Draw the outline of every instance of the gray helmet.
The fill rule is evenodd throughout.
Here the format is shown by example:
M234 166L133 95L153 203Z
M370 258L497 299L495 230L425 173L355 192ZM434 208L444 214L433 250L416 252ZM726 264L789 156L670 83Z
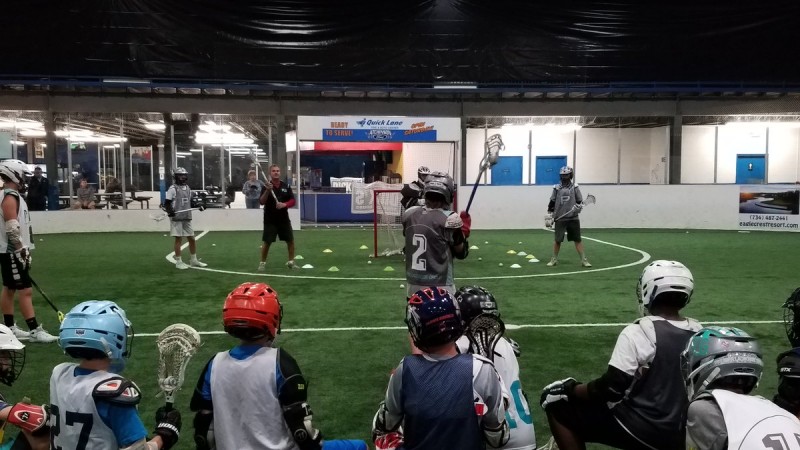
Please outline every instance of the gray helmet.
M681 364L688 395L690 400L703 391L713 389L721 384L734 385L742 390L745 394L749 394L758 384L763 370L762 354L757 339L740 329L731 327L707 326L692 336L686 348L681 354Z
M418 180L424 183L427 177L431 172L431 170L426 166L420 166L418 169Z
M188 180L188 172L185 168L181 167L176 167L173 172L173 176L176 183L181 184L185 184Z
M443 172L432 172L426 179L423 191L424 198L428 198L428 194L435 194L444 197L444 200L448 205L452 203L455 190L453 178Z
M574 173L573 169L568 166L564 166L560 169L559 174L560 180L562 184L568 184L573 179Z

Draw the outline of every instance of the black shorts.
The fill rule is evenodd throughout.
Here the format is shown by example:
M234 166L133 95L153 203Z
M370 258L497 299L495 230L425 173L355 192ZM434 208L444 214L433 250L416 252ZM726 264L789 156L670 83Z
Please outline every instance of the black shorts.
M262 235L262 241L266 243L271 243L276 241L276 237L285 242L293 242L293 232L291 222L287 222L278 224L270 223L265 223Z
M582 441L603 444L615 448L630 450L651 450L651 448L633 437L632 433L636 433L635 430L628 430L619 423L605 403L588 402L572 400L556 402L548 406L547 411L552 416L561 424L573 431Z
M28 268L23 268L19 261L15 258L13 254L7 253L0 253L0 273L2 276L3 286L13 290L19 290L31 288L32 284L29 275Z
M576 219L574 220L560 220L555 223L555 241L560 243L564 241L565 233L568 241L581 242L581 236L580 221Z

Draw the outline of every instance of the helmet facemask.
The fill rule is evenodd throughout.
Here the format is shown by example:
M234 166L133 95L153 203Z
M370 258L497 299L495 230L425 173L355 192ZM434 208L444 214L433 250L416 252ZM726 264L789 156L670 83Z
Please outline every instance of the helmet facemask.
M24 367L25 361L25 348L20 349L9 350L0 350L0 382L10 386L18 379L20 374Z
M800 288L797 288L783 304L784 312L784 324L787 337L793 348L794 347L800 347Z

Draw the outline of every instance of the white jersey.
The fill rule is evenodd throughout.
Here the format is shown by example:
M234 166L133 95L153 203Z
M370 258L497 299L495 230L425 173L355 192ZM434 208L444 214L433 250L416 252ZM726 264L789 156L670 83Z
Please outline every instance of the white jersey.
M532 450L536 449L535 431L530 408L521 386L519 366L516 356L510 343L505 337L498 341L493 360L495 368L500 376L511 398L511 403L506 413L506 418L510 431L510 438L507 444L499 448L507 450ZM468 353L470 345L469 339L465 336L461 336L456 343L461 353Z
M220 352L215 356L211 368L210 385L214 416L213 421L216 450L238 450L242 449L265 450L299 450L284 419L282 409L277 396L276 365L278 350L267 346L258 350L251 356L243 360L238 360L230 356L228 352Z
M710 391L723 414L728 434L728 449L743 450L762 450L770 448L778 448L786 450L800 450L800 420L795 416L762 397L743 395L721 389Z
M16 197L19 201L18 215L17 219L20 226L20 239L24 247L31 249L35 248L32 239L32 233L30 216L27 204L23 198L15 191L8 189L3 189L0 193L0 204L4 200L6 195L11 195ZM16 250L9 242L4 223L6 219L3 217L3 222L0 226L0 253L12 253ZM0 215L2 215L1 210Z
M53 448L66 449L106 450L118 447L115 435L99 416L93 395L94 388L100 383L114 375L104 371L97 371L86 375L78 376L73 375L78 364L72 363L62 363L54 368L50 380L50 402L51 408L49 422L51 429L51 440ZM86 439L85 445L79 447L79 442Z
M649 366L655 356L656 348L655 330L652 322L667 320L659 316L646 316L641 318L634 323L626 326L618 337L617 341L608 365L612 366L629 375L635 375L641 368ZM701 324L692 318L685 318L677 321L671 320L667 321L677 328L689 331L696 332L702 328Z

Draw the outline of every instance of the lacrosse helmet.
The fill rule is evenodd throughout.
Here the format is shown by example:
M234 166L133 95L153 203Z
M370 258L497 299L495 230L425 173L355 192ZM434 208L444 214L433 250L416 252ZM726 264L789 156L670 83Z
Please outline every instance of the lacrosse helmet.
M226 299L223 308L223 323L225 331L229 334L237 338L248 341L254 341L267 336L274 338L280 331L280 326L282 318L282 306L278 298L278 293L271 287L264 283L256 283L248 282L240 285L231 292Z
M24 366L25 360L25 346L16 338L11 329L4 325L0 325L0 382L10 386L17 380Z
M431 172L431 170L426 166L420 166L418 169L418 177L419 181L424 183L426 179Z
M463 333L464 329L458 304L446 289L439 287L429 287L418 291L411 296L407 304L405 321L415 346L423 350L456 341Z
M729 327L709 326L703 328L691 337L686 348L681 354L681 366L690 400L703 391L721 387L734 387L742 390L746 396L758 385L763 369L762 353L756 338L737 328Z
M566 185L570 184L574 176L574 172L572 168L568 166L563 166L559 172L559 177L562 185Z
M185 168L181 167L176 167L173 172L173 176L176 183L179 184L186 184L188 180L188 172Z
M797 288L782 305L784 309L784 325L787 336L790 342L793 347L800 347L800 288Z
M67 313L60 327L59 334L59 344L66 354L74 358L89 359L96 359L100 357L106 357L112 360L112 367L117 371L121 371L124 366L124 359L130 357L133 338L133 333L131 323L127 318L124 310L118 306L115 302L106 300L90 300L78 304Z
M777 393L773 400L776 404L795 415L800 414L800 348L795 348L778 355L777 360L777 372L779 376L779 381Z
M500 315L496 301L493 295L483 287L477 286L463 286L456 291L455 296L455 300L457 301L465 326L469 324L474 318L482 314L491 314L500 317Z
M437 200L440 196L448 206L452 202L455 190L454 182L451 176L443 172L431 172L426 179L423 191L423 195L427 200L429 196L433 196L432 200Z
M645 267L639 279L636 290L640 313L644 316L653 306L657 298L661 300L671 300L679 303L679 307L683 308L689 303L694 289L693 276L689 269L680 262L664 260L655 260Z
M0 161L0 177L18 185L18 192L24 192L26 188L26 181L28 177L32 176L32 174L25 163L16 159L9 159Z

